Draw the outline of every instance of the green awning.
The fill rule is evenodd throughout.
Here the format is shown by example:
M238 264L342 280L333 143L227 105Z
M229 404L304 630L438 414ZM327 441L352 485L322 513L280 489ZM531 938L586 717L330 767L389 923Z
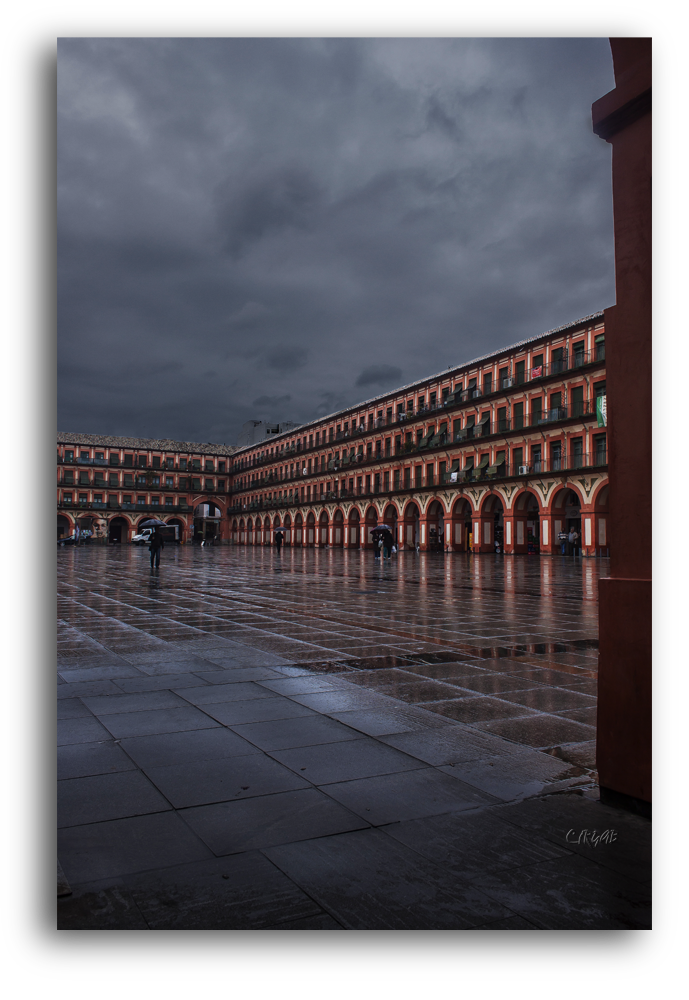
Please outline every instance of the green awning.
M489 456L483 456L477 468L481 469L486 467L488 464L489 460Z
M451 467L450 472L455 472L459 470L459 459L455 459L457 460L454 460Z

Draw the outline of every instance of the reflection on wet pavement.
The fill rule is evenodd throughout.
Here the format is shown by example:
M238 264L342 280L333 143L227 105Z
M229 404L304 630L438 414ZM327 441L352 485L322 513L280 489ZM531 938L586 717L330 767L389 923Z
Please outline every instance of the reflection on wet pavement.
M648 927L650 822L600 804L594 768L597 655L597 579L605 563L552 559L416 555L409 552L381 566L366 552L166 548L159 571L150 571L146 549L97 547L59 551L58 738L59 860L73 893L58 899L60 929L495 929ZM569 845L568 830L614 828L616 838L604 847Z
M338 676L407 704L417 704L444 717L491 730L524 746L550 750L567 745L581 764L579 745L588 747L587 767L594 768L595 706L597 668L597 580L608 571L606 560L589 560L420 555L405 553L378 565L369 553L328 550L212 549L168 548L159 572L151 572L143 549L111 547L60 551L59 662L65 679L80 681L79 669L89 660L83 680L121 675L122 660L146 674L185 672L208 667L209 658L224 667L222 643L243 643L259 654L278 655L302 673ZM164 644L165 664L159 663ZM215 642L214 658L208 647Z

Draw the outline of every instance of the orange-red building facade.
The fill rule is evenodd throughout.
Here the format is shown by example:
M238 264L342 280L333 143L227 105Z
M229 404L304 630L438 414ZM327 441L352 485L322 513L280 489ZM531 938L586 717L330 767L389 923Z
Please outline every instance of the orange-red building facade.
M582 556L608 555L607 431L599 415L605 401L605 335L602 312L369 400L248 447L62 433L58 434L58 538L71 536L77 524L101 541L130 542L143 520L155 516L179 527L180 542L211 536L221 544L272 545L276 528L282 528L286 546L371 547L371 526L389 523L399 549L488 552L549 554L561 551L560 532L577 529Z
M608 555L607 514L607 431L601 415L605 412L605 335L602 312L346 409L235 453L228 515L231 543L242 545L271 545L276 527L283 529L286 546L371 547L370 527L388 522L400 549L494 552L497 545L506 554L561 552L560 532L576 527L581 539L582 556Z
M229 500L231 457L236 450L233 446L59 432L57 445L58 539L72 536L77 525L82 533L90 531L92 540L114 542L129 542L137 532L142 521L155 517L178 527L181 543L191 541L194 535L202 537L227 537L226 513Z

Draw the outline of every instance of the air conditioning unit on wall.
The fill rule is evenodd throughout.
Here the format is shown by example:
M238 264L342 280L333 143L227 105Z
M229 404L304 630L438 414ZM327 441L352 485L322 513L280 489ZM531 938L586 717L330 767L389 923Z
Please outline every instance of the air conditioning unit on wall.
M521 465L523 466L519 466L519 475L524 475L528 474L530 470L530 466L526 465Z

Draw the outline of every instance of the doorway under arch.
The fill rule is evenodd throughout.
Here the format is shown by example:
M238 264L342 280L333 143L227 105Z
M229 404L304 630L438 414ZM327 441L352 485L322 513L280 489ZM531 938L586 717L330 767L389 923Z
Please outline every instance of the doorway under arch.
M110 520L108 528L108 542L116 544L126 543L129 538L129 522L125 517L117 516Z

